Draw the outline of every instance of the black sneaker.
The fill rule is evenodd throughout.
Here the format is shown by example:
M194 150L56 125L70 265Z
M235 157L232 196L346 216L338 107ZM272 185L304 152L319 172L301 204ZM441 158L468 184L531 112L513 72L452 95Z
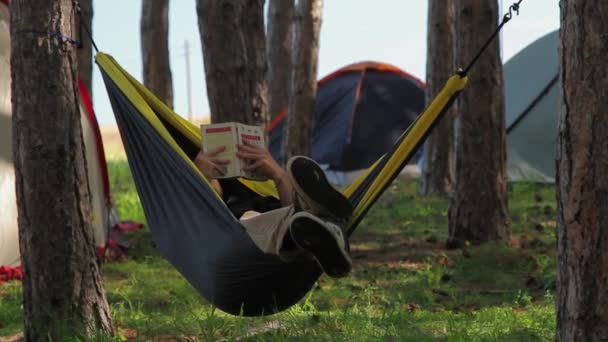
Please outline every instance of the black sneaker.
M306 211L318 216L329 216L335 219L337 222L344 223L349 220L353 212L353 207L349 200L330 184L320 166L313 160L309 158L301 156L297 156L289 159L286 168L289 177L294 190L294 207L296 211Z
M344 277L348 275L352 268L352 261L346 249L344 236L340 227L330 222L325 221L307 212L297 212L290 219L290 225L289 232L294 242L302 249L312 254L325 273L332 277Z

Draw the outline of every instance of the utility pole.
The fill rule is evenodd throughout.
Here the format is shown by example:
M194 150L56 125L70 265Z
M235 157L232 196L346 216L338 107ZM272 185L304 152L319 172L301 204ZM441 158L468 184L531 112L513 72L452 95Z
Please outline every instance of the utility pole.
M190 74L191 76L190 67L190 49L188 40L185 40L185 47L184 45L185 50L184 55L185 55L186 75L187 98L188 108L188 119L191 123L193 120L192 104L191 87L191 79Z

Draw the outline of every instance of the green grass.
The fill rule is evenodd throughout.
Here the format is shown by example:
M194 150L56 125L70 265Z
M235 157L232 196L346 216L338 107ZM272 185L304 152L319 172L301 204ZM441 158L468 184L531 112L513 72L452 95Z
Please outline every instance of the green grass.
M322 276L308 296L288 311L267 317L253 318L234 317L214 309L158 254L147 231L141 232L137 244L130 252L130 261L104 264L103 269L107 297L110 302L119 340L149 340L160 337L174 337L179 340L194 336L204 341L241 339L245 341L367 341L372 340L417 341L437 340L454 341L546 341L554 339L555 319L553 299L555 280L555 197L553 187L534 184L510 184L509 203L513 234L513 247L495 243L448 251L443 249L447 234L447 199L417 196L413 182L397 181L370 211L352 239L354 270L351 276L337 280ZM113 193L122 219L145 220L126 162L116 161L109 164ZM0 286L0 337L22 330L19 283L9 283Z

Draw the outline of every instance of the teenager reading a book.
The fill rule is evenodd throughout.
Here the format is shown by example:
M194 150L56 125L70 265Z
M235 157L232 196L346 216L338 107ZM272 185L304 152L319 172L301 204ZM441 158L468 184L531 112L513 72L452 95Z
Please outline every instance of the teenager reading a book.
M285 170L276 162L267 150L248 144L242 145L238 144L236 154L238 158L249 161L245 167L249 171L254 171L274 181L278 190L282 208L262 213L247 211L240 217L240 221L256 245L264 252L278 255L286 260L305 255L313 257L328 275L334 277L344 277L350 272L352 264L341 228L348 220L352 214L352 207L348 199L330 185L321 168L311 159L304 157L294 157L289 160ZM221 171L229 161L217 158L217 155L224 151L225 146L220 146L205 152L200 151L194 162L215 189L222 195L223 190L216 177L221 176Z

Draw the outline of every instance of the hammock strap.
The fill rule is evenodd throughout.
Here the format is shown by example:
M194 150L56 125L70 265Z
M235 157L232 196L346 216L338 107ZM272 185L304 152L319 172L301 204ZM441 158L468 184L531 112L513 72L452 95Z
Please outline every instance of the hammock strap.
M492 42L497 36L502 29L505 24L511 20L514 12L519 16L519 7L522 0L520 0L510 6L507 13L505 13L501 22L493 33L488 39L468 65L461 71L458 73L463 76L468 74L468 73L472 67Z
M73 8L74 8L79 19L79 42L80 40L79 48L82 48L82 43L83 39L82 34L83 29L86 32L87 36L91 42L92 46L94 49L96 53L100 52L92 36L90 28L86 25L82 17L82 13L80 5L78 1L74 0L73 3Z

